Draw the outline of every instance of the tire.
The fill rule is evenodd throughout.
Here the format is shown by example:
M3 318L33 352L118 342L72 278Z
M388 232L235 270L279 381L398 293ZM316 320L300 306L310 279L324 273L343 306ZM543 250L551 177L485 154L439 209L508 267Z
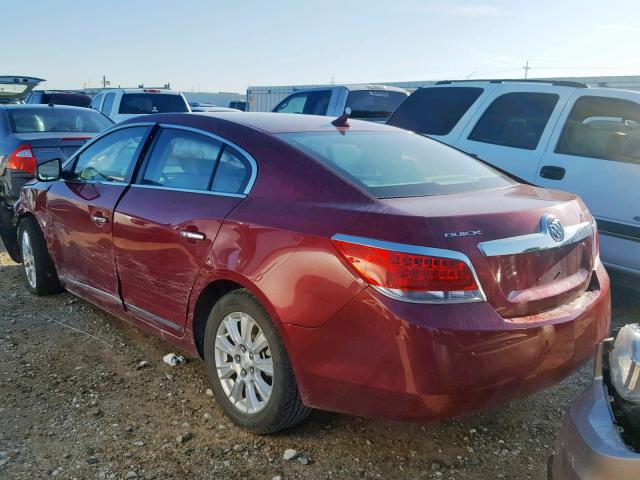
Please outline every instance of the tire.
M312 410L302 403L294 373L284 346L271 320L259 302L245 288L228 293L214 305L206 324L204 342L204 358L205 368L216 399L226 415L237 425L257 434L270 434L295 425L304 420ZM234 324L237 329L233 336ZM273 375L269 376L269 369Z
M18 225L18 238L25 277L26 284L31 293L40 296L61 292L61 286L54 266L49 254L43 234L36 220L30 216L21 220Z
M21 263L20 249L18 244L16 228L13 223L13 210L7 207L0 201L0 237L11 259L17 263Z

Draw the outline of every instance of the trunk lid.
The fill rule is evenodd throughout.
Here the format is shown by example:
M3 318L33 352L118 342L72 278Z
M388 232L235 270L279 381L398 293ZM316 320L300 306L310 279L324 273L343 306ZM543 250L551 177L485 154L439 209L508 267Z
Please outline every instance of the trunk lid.
M466 254L472 262L487 298L499 314L506 318L526 316L551 309L570 301L587 289L593 269L593 237L592 218L579 198L570 194L523 185L513 187L461 194L389 199L380 200L387 206L412 219L412 243L457 251ZM565 233L562 239L551 236L560 233Z
M0 76L0 104L5 103L16 103L34 89L37 85L46 80L32 77Z

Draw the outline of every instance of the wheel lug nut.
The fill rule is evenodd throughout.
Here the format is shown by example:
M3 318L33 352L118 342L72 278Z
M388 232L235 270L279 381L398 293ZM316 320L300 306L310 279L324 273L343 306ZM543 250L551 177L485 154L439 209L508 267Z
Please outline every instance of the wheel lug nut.
M254 358L254 356L251 352L249 355L250 360L253 360Z
M250 367L250 368L249 370L252 375L254 372L254 367Z
M246 352L246 347L243 345L241 345L240 348L241 352L244 353Z
M244 377L246 376L247 372L245 369L242 369L241 372L241 376Z
M240 363L241 359L239 355L235 355L234 357L234 361L237 363Z

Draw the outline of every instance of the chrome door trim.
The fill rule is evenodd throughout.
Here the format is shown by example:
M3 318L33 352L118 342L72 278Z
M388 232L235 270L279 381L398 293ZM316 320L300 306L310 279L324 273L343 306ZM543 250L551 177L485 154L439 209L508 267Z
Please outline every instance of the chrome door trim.
M161 123L159 127L188 131L212 138L224 144L226 144L239 151L249 162L251 166L251 176L242 194L245 196L251 191L257 177L258 166L256 161L251 154L250 154L243 148L225 138L207 131L196 128L179 125Z
M122 303L119 297L104 291L98 288L91 286L79 281L70 278L65 276L58 276L63 284L69 284L78 288L86 290L97 295L101 296L114 302L120 304Z
M246 198L247 194L242 194L222 192L206 190L188 189L185 188L169 187L157 185L131 184L130 187L135 188L139 188L161 190L182 192L202 194L219 196L223 196L237 198Z
M493 240L478 243L478 248L484 256L489 257L508 255L515 255L524 253L539 252L557 248L572 244L594 235L594 227L592 222L588 221L577 224L564 227L564 239L557 241L552 238L548 232L543 229L539 232L535 233Z
M487 301L483 288L471 261L464 253L457 251L432 247L421 246L409 244L404 244L374 239L343 234L335 234L332 239L371 247L403 253L452 259L461 261L467 265L471 272L478 288L482 301ZM418 302L421 303L437 303L429 300L429 302Z
M124 302L125 309L130 311L135 314L153 323L158 323L168 327L175 331L181 331L181 326L171 321L140 308L127 302Z

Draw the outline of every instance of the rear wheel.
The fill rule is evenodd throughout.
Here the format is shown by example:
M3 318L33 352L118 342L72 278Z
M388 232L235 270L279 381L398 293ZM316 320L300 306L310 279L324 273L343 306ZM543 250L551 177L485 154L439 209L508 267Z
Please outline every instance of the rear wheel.
M294 425L304 420L311 410L301 402L295 376L285 349L269 317L260 304L248 291L243 289L231 292L218 301L212 310L205 329L204 352L206 370L216 399L226 414L234 423L256 433L265 434L272 433Z
M48 251L44 237L35 219L28 216L19 222L18 229L18 237L19 241L24 273L27 286L33 294L40 296L59 292L61 288L58 277Z

